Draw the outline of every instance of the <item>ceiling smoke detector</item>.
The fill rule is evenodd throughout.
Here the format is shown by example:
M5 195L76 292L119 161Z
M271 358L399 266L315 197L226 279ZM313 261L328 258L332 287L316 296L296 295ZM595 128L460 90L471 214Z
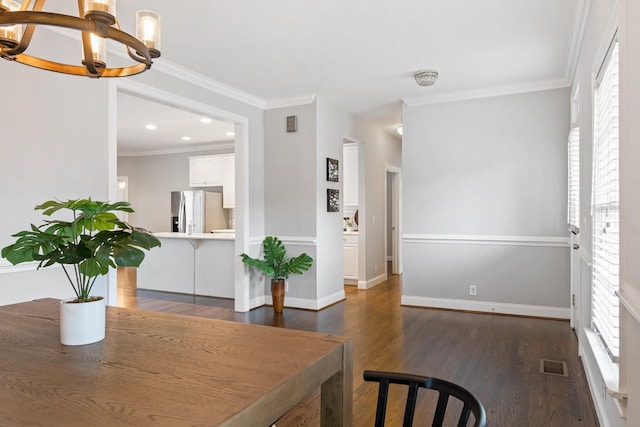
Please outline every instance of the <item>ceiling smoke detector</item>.
M421 86L429 86L433 85L436 81L438 77L438 70L421 70L413 74L417 84Z

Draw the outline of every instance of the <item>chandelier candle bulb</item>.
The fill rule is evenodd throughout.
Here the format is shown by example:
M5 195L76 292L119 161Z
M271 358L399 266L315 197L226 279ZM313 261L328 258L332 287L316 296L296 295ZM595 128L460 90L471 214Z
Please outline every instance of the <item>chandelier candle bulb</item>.
M3 39L4 45L9 46L15 46L19 43L22 36L22 25L17 24L15 25L10 25L0 26L0 38ZM13 0L0 0L0 11L16 11L20 9L20 4Z
M84 18L98 22L102 22L110 26L116 24L115 11L115 0L85 0L85 9Z
M3 38L15 41L17 42L18 40L16 36L16 26L10 26L8 27L0 27L0 38Z
M144 10L136 12L136 37L140 40L150 49L151 57L155 57L155 51L159 54L161 38L160 33L160 16L155 12Z
M86 12L93 11L105 12L115 16L115 0L85 0L85 8Z

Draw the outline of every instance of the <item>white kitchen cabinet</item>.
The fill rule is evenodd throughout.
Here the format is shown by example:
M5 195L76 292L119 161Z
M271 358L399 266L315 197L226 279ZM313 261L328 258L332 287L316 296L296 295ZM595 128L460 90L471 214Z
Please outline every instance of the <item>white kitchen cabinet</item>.
M344 199L344 206L358 206L358 147L357 143L350 143L348 144L344 144L343 149L343 170L344 182L343 187Z
M344 278L345 284L357 284L358 276L358 233L352 234L344 234Z
M223 186L223 160L221 156L217 155L212 155L210 156L203 156L189 157L189 177L190 187L200 187Z
M233 154L222 155L223 163L223 208L235 208L235 155Z

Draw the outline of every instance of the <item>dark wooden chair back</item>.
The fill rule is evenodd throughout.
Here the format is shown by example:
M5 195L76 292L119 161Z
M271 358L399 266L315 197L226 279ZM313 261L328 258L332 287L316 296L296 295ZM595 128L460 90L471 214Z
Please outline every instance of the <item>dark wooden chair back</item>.
M412 427L419 387L439 391L439 396L433 421L432 427L442 427L448 402L451 395L463 403L463 408L456 427L466 427L469 421L470 414L473 413L475 420L474 427L487 427L486 413L483 405L475 396L461 386L436 378L400 373L376 371L364 371L364 380L378 382L379 388L376 414L375 427L383 427L385 423L385 418L389 388L389 384L399 384L408 386L407 398L404 416L403 427Z

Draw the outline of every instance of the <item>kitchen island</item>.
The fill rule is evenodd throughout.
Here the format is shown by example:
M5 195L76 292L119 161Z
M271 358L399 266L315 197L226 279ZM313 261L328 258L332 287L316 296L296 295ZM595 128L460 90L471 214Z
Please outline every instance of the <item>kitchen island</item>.
M166 232L168 233L153 233L161 242L161 247L148 252L137 273L137 288L227 298L234 298L235 292L234 270L235 234L230 232L210 233L196 233L192 234Z

